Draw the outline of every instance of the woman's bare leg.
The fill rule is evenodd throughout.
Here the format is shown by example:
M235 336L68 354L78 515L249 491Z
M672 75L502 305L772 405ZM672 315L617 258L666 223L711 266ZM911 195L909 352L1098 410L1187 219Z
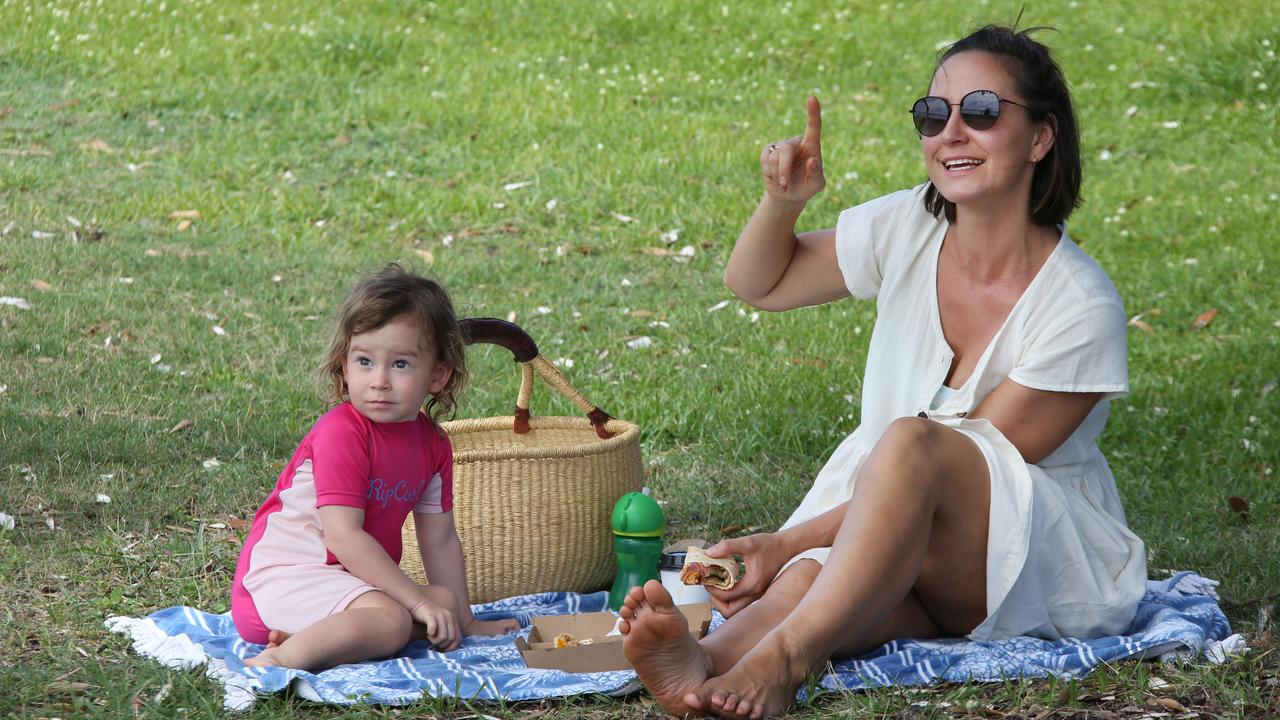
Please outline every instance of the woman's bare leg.
M403 648L409 641L413 622L407 610L382 592L370 591L359 596L342 611L329 616L284 639L256 656L245 660L245 664L251 666L266 666L273 665L312 671L389 655Z
M945 632L959 634L971 631L985 616L986 542L991 488L985 460L978 448L964 435L928 420L910 418L895 421L875 448L858 477L854 493L827 562L795 608L722 676L713 676L685 703L731 717L756 718L776 714L790 705L805 675L833 656L842 656L869 648L878 628L913 593L927 617Z
M761 598L726 620L725 624L699 642L693 640L684 617L674 606L669 593L656 581L631 590L620 611L623 617L624 651L642 681L667 713L677 716L704 714L708 709L705 700L697 692L707 679L727 672L769 632L787 617L809 589L821 569L817 562L806 560L792 565L778 577ZM871 632L864 637L864 647L849 652L856 655L894 638L938 636L941 632L912 592Z

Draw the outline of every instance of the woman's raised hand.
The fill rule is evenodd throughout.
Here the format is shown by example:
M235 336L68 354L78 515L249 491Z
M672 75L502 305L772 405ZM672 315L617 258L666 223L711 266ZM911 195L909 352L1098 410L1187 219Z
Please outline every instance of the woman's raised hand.
M747 570L733 587L727 591L708 586L705 588L712 599L712 605L726 617L731 616L755 600L762 596L789 556L777 541L774 533L763 533L720 541L708 549L707 554L715 558L732 558L735 554L741 555Z
M807 124L803 135L772 143L763 149L760 160L767 193L774 200L785 203L802 205L825 187L825 178L822 167L820 141L821 123L821 111L818 99L811 95L807 101Z

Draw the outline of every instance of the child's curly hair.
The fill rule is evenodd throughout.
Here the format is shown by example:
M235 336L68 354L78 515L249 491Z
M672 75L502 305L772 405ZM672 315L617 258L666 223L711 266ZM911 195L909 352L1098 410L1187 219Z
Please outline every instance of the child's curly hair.
M408 272L400 264L392 262L355 287L347 297L337 314L334 335L328 354L317 372L327 400L337 405L348 398L348 389L343 376L343 363L354 335L376 330L401 317L408 316L420 323L426 348L434 352L436 361L451 368L452 372L444 388L426 401L426 413L435 420L455 411L457 397L467 382L465 343L452 303L444 287L434 280Z

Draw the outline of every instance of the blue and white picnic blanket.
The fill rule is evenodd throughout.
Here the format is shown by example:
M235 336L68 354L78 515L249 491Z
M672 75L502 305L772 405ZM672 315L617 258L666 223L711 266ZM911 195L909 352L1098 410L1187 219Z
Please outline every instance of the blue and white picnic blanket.
M364 702L395 705L412 703L424 696L514 701L594 693L622 696L639 688L633 671L579 673L527 668L515 645L513 637L469 637L453 652L439 653L423 642L411 644L400 657L337 667L317 673L279 668L245 667L243 659L257 654L263 647L244 642L237 634L229 614L212 614L177 605L142 618L112 617L105 621L107 629L131 636L135 651L171 667L199 668L224 686L224 706L229 710L248 710L261 695L291 688L301 698L342 705ZM1081 677L1102 663L1129 658L1203 658L1219 662L1245 647L1241 636L1231 635L1228 621L1218 605L1214 582L1193 573L1180 573L1164 581L1151 581L1128 635L1094 639L1049 641L1025 637L993 642L959 640L895 640L860 658L835 663L820 683L825 690L858 689L894 685L916 685L939 681L1002 681L1010 678ZM532 616L603 611L607 602L607 592L589 594L549 593L521 596L473 607L480 618L516 617L526 628ZM724 620L716 613L712 631Z

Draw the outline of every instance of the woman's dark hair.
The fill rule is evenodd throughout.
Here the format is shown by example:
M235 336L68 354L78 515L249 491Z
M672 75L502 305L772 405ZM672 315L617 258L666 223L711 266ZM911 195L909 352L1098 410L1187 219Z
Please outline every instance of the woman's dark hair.
M1017 89L1033 122L1048 121L1054 130L1055 140L1049 152L1035 164L1029 199L1029 213L1036 224L1050 226L1061 224L1080 203L1082 170L1078 128L1067 83L1048 47L1030 37L1030 33L1049 28L1033 28L1017 31L1005 26L986 25L950 46L940 55L934 73L950 58L963 52L980 51L1009 59ZM956 205L943 197L930 181L925 196L925 208L936 217L943 211L949 222L955 223Z

